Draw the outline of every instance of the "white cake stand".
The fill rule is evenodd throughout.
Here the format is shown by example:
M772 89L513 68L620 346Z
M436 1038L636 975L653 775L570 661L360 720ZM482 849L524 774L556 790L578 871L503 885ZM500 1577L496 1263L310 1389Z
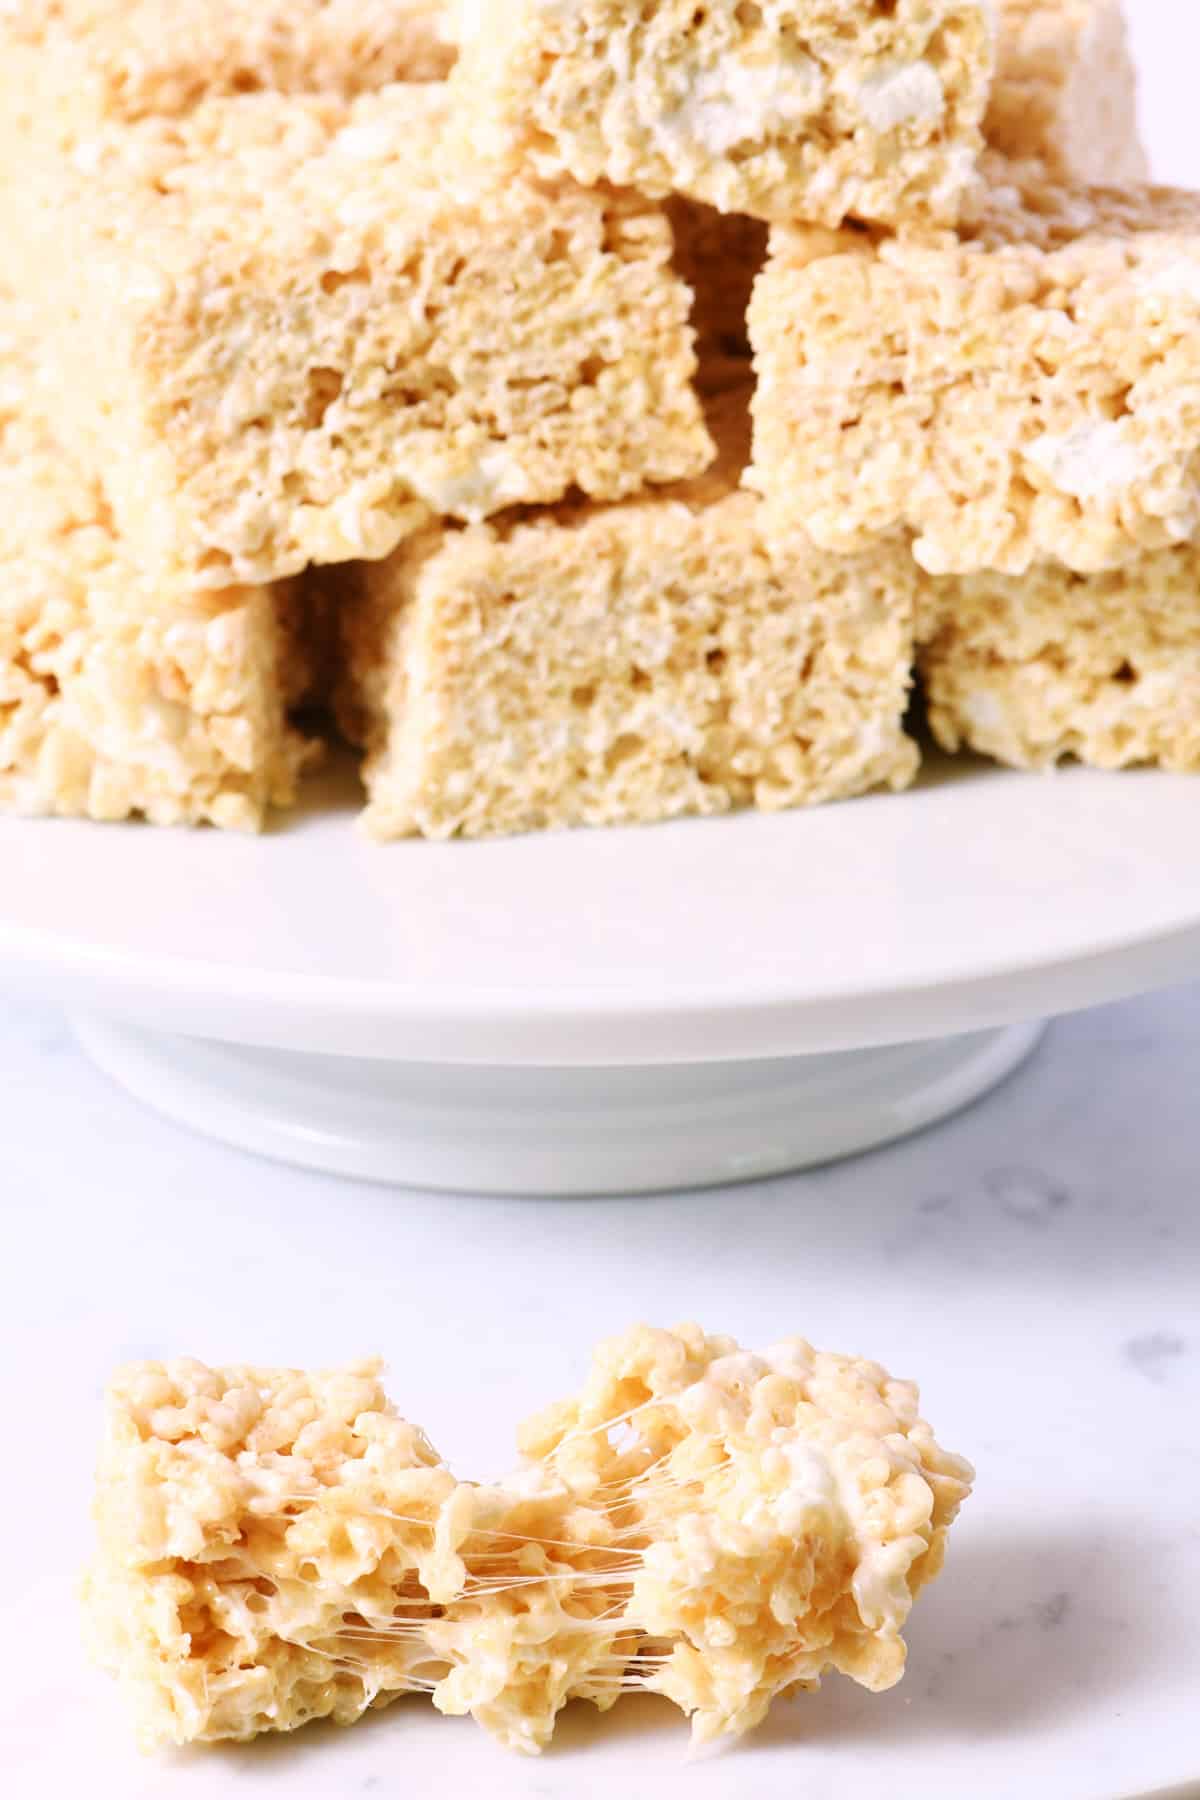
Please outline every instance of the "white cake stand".
M949 1115L1014 1070L1038 1039L1031 1019L1118 997L1200 972L1200 785L1161 774L1020 776L963 764L932 767L916 790L803 814L690 822L649 830L564 834L485 844L371 846L355 830L353 782L334 770L301 819L264 840L51 822L0 821L0 955L60 985L88 1051L117 1081L172 1118L255 1152L348 1175L424 1187L527 1194L651 1190L765 1175L866 1149Z

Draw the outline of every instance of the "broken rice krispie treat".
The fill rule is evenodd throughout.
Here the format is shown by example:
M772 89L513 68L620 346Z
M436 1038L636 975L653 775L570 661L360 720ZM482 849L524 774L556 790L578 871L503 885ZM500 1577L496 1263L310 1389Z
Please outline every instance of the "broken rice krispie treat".
M931 583L923 608L921 665L930 724L938 741L949 751L970 748L1020 768L1042 768L1069 756L1105 769L1147 763L1182 772L1200 772L1200 547L1189 545L1147 554L1115 571L1083 577L1056 565L1039 565L1020 578L986 573Z
M998 63L985 128L989 144L1012 158L1040 157L1051 173L1061 178L1112 186L1147 179L1148 163L1138 130L1137 82L1121 0L999 0Z
M817 1352L799 1337L749 1355L734 1342L685 1325L673 1333L640 1328L599 1346L583 1393L528 1424L519 1437L523 1454L559 1478L579 1505L621 1497L622 1541L637 1557L622 1617L644 1633L645 1687L670 1698L690 1716L697 1739L747 1731L763 1719L774 1697L817 1684L824 1670L837 1669L876 1693L900 1681L906 1660L902 1631L916 1594L942 1567L947 1533L974 1479L970 1464L941 1450L919 1414L919 1392L870 1362Z
M84 1595L93 1645L129 1691L147 1744L248 1737L326 1717L344 1724L405 1692L430 1692L444 1713L471 1713L509 1747L534 1752L550 1740L558 1710L574 1697L608 1708L624 1691L658 1690L690 1713L697 1737L748 1730L775 1697L839 1668L873 1690L892 1685L904 1668L902 1629L916 1592L940 1569L946 1533L972 1481L969 1465L941 1451L917 1412L917 1393L873 1364L819 1354L797 1338L755 1357L690 1325L673 1334L641 1328L601 1346L583 1394L534 1421L521 1435L527 1463L509 1482L487 1489L456 1481L422 1435L387 1403L373 1362L325 1375L173 1362L126 1369L110 1387L95 1509L100 1542Z
M798 537L766 544L755 497L737 490L747 432L747 395L735 388L713 406L723 463L695 483L611 508L568 507L464 531L439 527L411 540L388 563L364 565L342 607L346 631L344 721L367 745L368 827L379 837L519 832L557 826L647 821L753 805L772 810L850 796L877 786L905 787L916 771L917 751L903 730L912 655L915 567L902 541L847 559L830 558Z
M933 574L994 570L1017 575L1046 560L1092 573L1189 540L1200 530L1200 196L1149 188L1120 191L1051 186L1033 165L995 164L987 202L958 239L916 243L847 232L778 231L751 304L750 329L759 376L751 484L766 497L773 530L805 529L817 544L839 553L858 552L904 528L912 532L919 562Z
M84 1589L89 1630L97 1656L121 1678L146 1743L244 1738L326 1717L349 1724L371 1705L429 1686L421 1627L433 1608L458 1596L467 1576L456 1551L470 1494L446 1469L419 1430L399 1418L382 1393L376 1364L368 1362L325 1375L243 1368L216 1370L182 1360L127 1369L110 1387L95 1510L100 1548Z
M61 370L60 421L101 476L118 527L147 570L211 587L279 578L312 563L384 555L433 513L475 519L519 502L555 500L572 486L608 499L700 472L713 455L694 392L688 292L670 267L670 228L654 207L633 197L468 170L446 154L444 84L393 88L352 102L265 94L203 103L182 120L102 127L69 158L44 145L33 122L7 122L8 154L24 153L22 180L4 191L0 214L44 309L51 361ZM87 307L80 308L79 269L88 270Z
M896 0L885 8L869 0L716 0L699 7L690 0L567 0L549 7L539 0L457 0L457 29L462 55L451 81L460 94L464 121L487 154L524 158L545 172L568 171L585 184L606 180L659 197L678 191L719 208L776 221L806 219L833 225L851 215L892 225L916 221L951 224L972 181L994 56L992 14L988 0Z

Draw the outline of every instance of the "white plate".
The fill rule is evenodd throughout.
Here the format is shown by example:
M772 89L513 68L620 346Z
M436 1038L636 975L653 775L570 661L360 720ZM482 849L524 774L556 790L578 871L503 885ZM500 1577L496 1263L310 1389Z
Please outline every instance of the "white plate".
M1018 1066L1037 1039L1027 1021L1168 982L1200 967L1200 786L1181 777L1072 771L1040 778L935 761L916 790L807 813L473 844L373 846L356 831L354 779L336 769L316 788L307 814L263 840L50 822L0 822L0 952L60 984L94 1058L160 1111L247 1149L351 1175L435 1187L514 1192L633 1191L721 1182L826 1160L910 1132L965 1105Z
M81 1000L146 1026L289 1050L503 1066L594 1066L773 1057L851 1049L978 1029L1113 998L1200 968L1200 784L1159 774L1022 776L968 765L934 766L916 790L800 814L688 822L652 829L563 834L480 844L368 844L355 829L353 788L335 771L304 818L263 839L55 822L0 821L0 952L39 968Z

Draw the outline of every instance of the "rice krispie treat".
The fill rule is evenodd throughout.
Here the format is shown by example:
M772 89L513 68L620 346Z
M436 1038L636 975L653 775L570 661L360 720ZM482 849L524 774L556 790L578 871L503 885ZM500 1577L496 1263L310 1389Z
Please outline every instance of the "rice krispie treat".
M1052 186L1033 165L995 164L986 204L957 238L918 243L847 232L778 231L751 304L750 329L759 376L751 484L766 497L774 530L804 529L824 549L856 553L904 528L914 533L916 557L930 573L1022 572L1046 560L1091 573L1191 539L1200 527L1200 196L1148 187L1123 191Z
M25 157L0 206L27 281L38 288L61 381L60 418L101 475L118 526L147 567L207 587L276 579L311 563L383 556L434 513L476 520L517 502L554 501L572 486L607 500L702 471L714 453L690 381L695 367L686 288L670 267L672 234L658 210L632 196L534 182L456 163L444 147L445 84L391 88L354 102L264 94L204 103L185 118L98 129L70 158L45 147L32 121L6 123L7 154Z
M566 826L650 821L752 805L771 810L847 797L879 785L903 788L915 773L917 752L902 730L912 656L915 568L903 542L844 560L827 557L796 538L766 545L754 496L737 491L746 434L746 393L734 389L714 402L714 427L724 450L721 465L698 482L614 508L567 507L462 531L437 527L407 543L389 562L362 567L344 607L348 684L343 719L367 744L368 827L379 837L477 835Z
M264 91L336 93L347 97L395 82L442 79L455 55L442 34L443 0L168 0L17 0L0 7L0 50L36 47L40 60L24 65L34 76L37 91L67 139L98 117L133 120L156 114L178 116L209 96Z
M824 1670L836 1669L876 1692L901 1680L907 1654L901 1633L916 1595L942 1568L947 1533L974 1479L969 1463L941 1450L919 1412L919 1391L870 1362L817 1352L803 1338L790 1339L755 1355L689 1324L672 1333L640 1327L600 1346L580 1397L552 1408L524 1428L519 1442L526 1456L561 1480L579 1505L606 1508L618 1497L621 1542L637 1560L622 1617L643 1633L640 1685L668 1696L689 1715L698 1741L752 1729L778 1696L817 1685Z
M560 1706L586 1694L607 1706L617 1697L625 1663L637 1650L636 1632L603 1617L615 1604L606 1582L630 1565L628 1554L605 1552L616 1533L604 1508L579 1509L561 1482L520 1477L511 1491L458 1482L417 1428L402 1420L383 1392L374 1361L323 1374L253 1368L214 1369L185 1359L128 1368L111 1385L97 1484L98 1550L84 1588L88 1633L99 1660L122 1678L146 1744L244 1739L326 1717L344 1725L406 1693L431 1693L442 1712L472 1714L512 1749L537 1750L548 1741Z
M1138 131L1136 80L1120 0L1000 0L998 39L999 67L984 131L990 146L1018 159L1040 159L1053 174L1080 181L1116 185L1145 179L1148 164ZM676 266L697 295L693 315L704 369L706 355L747 349L746 318L754 281L766 258L767 228L762 221L739 213L728 214L678 195L666 203L676 239Z
M1075 180L1115 186L1147 179L1148 161L1139 135L1136 77L1121 0L999 0L998 65L985 126L989 144L1012 158L1040 157L1054 175Z
M305 600L294 582L197 593L170 583L148 582L125 554L101 495L36 415L31 366L7 305L0 305L0 778L0 810L28 815L57 814L116 820L139 814L158 824L203 823L255 829L271 807L290 804L311 749L289 723L288 714L310 686Z
M896 1684L905 1670L903 1628L917 1593L942 1567L947 1533L973 1479L969 1464L941 1450L918 1413L918 1392L871 1363L819 1353L797 1338L755 1356L689 1325L674 1332L637 1328L600 1346L582 1394L534 1419L520 1434L527 1467L492 1493L462 1554L479 1586L428 1627L430 1647L456 1663L434 1698L444 1712L472 1711L510 1748L537 1750L550 1741L558 1711L573 1697L608 1707L625 1691L658 1691L689 1714L697 1742L751 1730L778 1696L814 1686L832 1668L879 1692ZM490 1540L478 1524L490 1515L500 1528ZM492 1542L490 1561L476 1546Z
M870 0L713 0L700 7L691 0L568 0L548 7L542 0L458 0L459 63L451 79L482 154L528 160L542 172L568 171L585 184L606 180L659 197L678 191L719 208L776 221L807 219L835 225L850 215L892 225L912 221L953 222L972 179L995 53L990 0L894 0L884 8Z
M1018 768L1043 768L1069 756L1105 769L1148 763L1183 772L1200 772L1200 549L1195 545L1149 553L1116 571L1084 577L1054 565L1039 565L1021 578L982 574L933 582L923 605L921 662L929 720L937 740L951 752L967 746Z
M544 1413L521 1433L526 1466L492 1489L459 1482L385 1397L373 1362L324 1375L250 1368L212 1369L192 1360L133 1366L111 1384L97 1489L98 1550L84 1590L90 1636L100 1659L123 1679L147 1744L242 1739L328 1717L343 1725L406 1692L429 1692L443 1713L471 1713L509 1748L536 1753L550 1740L559 1710L574 1697L608 1708L624 1691L661 1691L690 1714L698 1738L751 1729L774 1698L837 1668L876 1691L898 1681L904 1665L903 1626L917 1590L941 1568L946 1533L972 1481L969 1465L941 1451L918 1414L917 1392L873 1364L819 1354L797 1338L754 1357L689 1325L674 1333L637 1329L600 1347L583 1394Z
M431 1667L446 1666L432 1696L435 1707L446 1716L471 1716L507 1749L536 1755L551 1743L560 1711L573 1700L588 1700L605 1712L625 1693L641 1690L656 1663L637 1624L626 1617L631 1577L640 1560L624 1529L627 1507L617 1490L582 1500L554 1473L532 1466L492 1488L470 1488L471 1529L460 1548L467 1576L461 1596L429 1621L425 1635Z
M242 1739L324 1718L350 1724L370 1706L431 1687L422 1627L434 1607L459 1595L467 1575L456 1550L463 1531L460 1509L469 1498L416 1427L402 1420L384 1397L374 1362L320 1375L252 1368L211 1369L193 1360L131 1366L110 1387L95 1510L99 1546L84 1592L92 1648L129 1693L145 1743Z

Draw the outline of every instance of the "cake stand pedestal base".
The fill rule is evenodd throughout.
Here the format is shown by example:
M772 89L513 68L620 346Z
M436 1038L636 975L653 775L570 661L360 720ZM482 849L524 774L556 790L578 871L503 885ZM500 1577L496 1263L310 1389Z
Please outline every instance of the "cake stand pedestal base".
M75 1020L78 1038L95 1063L135 1097L180 1124L258 1155L343 1176L423 1189L525 1196L641 1193L726 1184L805 1168L874 1148L944 1119L985 1094L1020 1065L1039 1041L1041 1025L1025 1025L914 1044L776 1060L611 1068L494 1067L385 1061L251 1048L142 1029L88 1014Z

